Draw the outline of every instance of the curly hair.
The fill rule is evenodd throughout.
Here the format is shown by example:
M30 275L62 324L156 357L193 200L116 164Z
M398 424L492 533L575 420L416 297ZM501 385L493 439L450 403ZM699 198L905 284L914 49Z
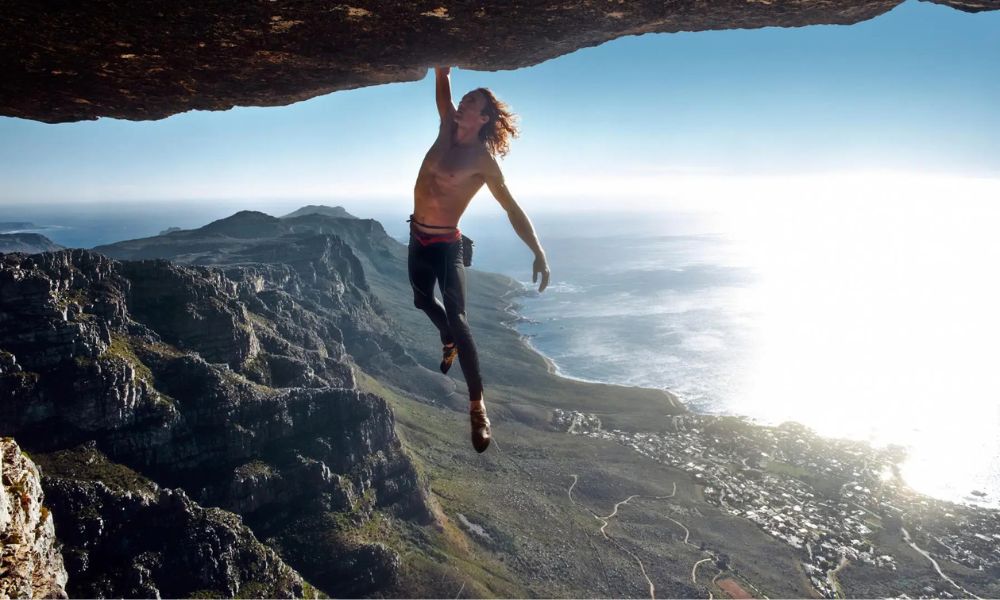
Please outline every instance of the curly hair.
M510 138L519 136L520 131L516 124L517 116L512 112L507 104L500 100L487 88L477 88L476 90L484 95L486 102L481 114L489 117L489 121L482 126L479 131L479 139L485 143L490 153L502 157L506 156L510 149Z

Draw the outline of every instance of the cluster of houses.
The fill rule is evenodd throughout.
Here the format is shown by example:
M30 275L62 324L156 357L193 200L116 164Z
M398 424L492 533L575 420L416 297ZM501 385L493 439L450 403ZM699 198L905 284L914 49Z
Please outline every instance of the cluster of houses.
M903 488L893 500L883 500L882 506L885 513L905 519L911 534L922 541L920 545L934 557L960 564L972 569L989 571L994 578L1000 578L1000 511L971 505L962 505L940 501L913 493Z
M672 431L653 433L604 430L598 417L576 411L556 411L555 421L568 432L616 441L646 456L689 473L702 484L705 498L730 514L750 520L767 533L802 552L802 568L818 592L827 597L838 596L836 572L843 561L860 562L889 570L897 569L894 557L871 544L872 532L883 527L900 527L904 519L922 541L935 540L934 547L922 546L933 554L977 569L1000 567L1000 511L980 509L933 500L910 491L900 480L897 466L905 456L899 447L876 449L857 441L823 439L801 425L790 423L775 427L761 427L737 418L690 414L673 417Z

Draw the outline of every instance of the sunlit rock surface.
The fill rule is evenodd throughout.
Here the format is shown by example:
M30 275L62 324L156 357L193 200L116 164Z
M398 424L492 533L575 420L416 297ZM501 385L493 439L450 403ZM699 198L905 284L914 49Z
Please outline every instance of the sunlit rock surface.
M192 2L151 3L115 0L51 3L11 0L0 13L0 114L54 123L109 117L137 120L158 119L189 110L224 110L236 106L285 105L338 90L423 78L430 65L451 64L474 70L517 69L628 34L823 24L850 24L872 18L900 4L902 0L792 0L566 1L509 2L505 0L329 3L313 0L242 3ZM1000 0L934 0L964 11L997 10Z
M13 439L0 437L0 549L0 598L66 598L67 575L57 543L52 515L44 504L45 500L37 467L22 451Z
M359 597L394 583L401 565L397 550L354 531L386 515L421 522L429 520L428 491L394 431L394 416L383 398L357 389L349 348L368 349L368 360L414 362L389 338L357 257L339 237L309 233L277 243L253 237L282 223L261 213L249 213L205 227L201 240L237 254L234 244L247 244L244 256L224 269L173 264L164 260L117 261L90 250L0 255L0 435L9 435L45 462L43 486L53 502L52 511L72 554L65 555L74 596L184 596L201 591L213 596L309 595L299 580L270 551L330 595ZM173 581L170 574L205 563L220 567L195 581ZM281 263L252 263L251 256L274 258ZM234 520L237 513L254 535ZM117 518L126 513L134 528Z
M68 569L73 575L67 586L71 597L124 598L247 597L296 598L312 596L308 584L273 551L258 540L237 514L217 508L205 508L190 499L182 489L166 489L109 460L91 444L42 456L43 481L57 525Z

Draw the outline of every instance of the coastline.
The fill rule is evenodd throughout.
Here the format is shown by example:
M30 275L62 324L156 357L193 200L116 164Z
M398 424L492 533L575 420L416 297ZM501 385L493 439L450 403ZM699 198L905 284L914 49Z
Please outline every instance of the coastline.
M508 275L486 271L479 272L501 278L505 289L497 298L500 317L498 321L501 327L513 334L524 351L542 361L545 366L546 374L560 381L592 387L605 388L614 388L631 391L644 395L656 395L665 397L673 414L690 412L690 410L675 393L665 389L616 383L578 377L565 373L555 361L534 345L529 337L517 330L516 323L530 321L517 310L521 306L515 299L531 293L530 289Z
M502 313L508 315L509 319L501 319L500 323L516 334L521 342L531 351L535 353L545 361L549 373L560 378L591 384L622 385L599 380L573 376L564 372L555 361L535 345L531 340L531 336L526 335L517 330L516 323L525 322L534 323L518 311L521 305L512 299L525 296L531 292L522 286L520 289L513 288L499 299L508 303L500 309ZM684 404L673 392L669 392L679 403ZM641 386L630 386L640 389L657 389L655 388L641 388ZM514 285L522 285L518 282L511 279Z
M531 323L536 322L519 311L524 305L516 300L529 296L532 292L531 288L511 277L497 273L493 274L506 279L508 289L499 298L498 308L505 317L500 320L501 325L510 330L524 347L544 361L549 374L560 379L587 384L620 386L641 390L656 391L666 393L682 412L705 417L740 419L755 427L770 428L780 427L787 423L791 423L806 430L817 439L832 443L849 442L864 443L872 452L894 448L903 450L903 456L896 466L902 472L903 466L910 457L908 452L898 444L890 443L883 446L875 446L871 442L848 437L824 435L815 431L807 425L791 419L780 422L767 422L751 416L733 413L719 413L693 410L680 396L670 390L597 380L574 376L564 372L555 361L533 343L530 336L526 335L517 329L517 323ZM985 498L968 491L961 497L952 496L946 497L937 496L909 487L913 492L937 502L942 502L962 507L992 511L1000 511L1000 498L993 494L987 494ZM900 479L908 488L910 484L900 475Z
M671 586L668 582L689 582L692 568L711 555L732 560L730 570L773 597L806 597L828 589L822 578L809 583L812 573L826 574L850 558L836 579L850 597L893 597L905 589L882 583L898 565L910 596L939 579L935 573L918 579L932 553L950 576L985 597L996 597L1000 583L981 583L978 574L999 564L979 560L993 552L972 531L1000 540L1000 513L947 503L912 492L897 475L883 482L878 476L891 457L858 444L825 439L791 423L776 428L711 414L696 414L668 391L568 377L516 327L532 320L518 312L530 305L531 287L503 274L470 271L470 305L490 388L496 396L497 451L482 456L462 450L468 420L446 400L452 386L427 385L427 397L398 393L390 376L380 380L365 373L366 391L386 395L405 449L422 471L445 526L473 541L469 565L480 565L499 554L504 564L495 571L514 582L533 582L530 588L491 588L497 596L548 597L639 596L624 577L601 588L605 564L589 540L592 536L610 567L621 572L633 567L633 556L603 545L584 506L613 510L628 505L611 531L643 556L664 597L697 597L689 587ZM398 319L390 330L421 360L391 373L404 376L428 375L421 365L437 366L437 332L414 307L401 263L391 260L365 265L373 293L381 292L386 313ZM447 595L460 594L466 581L445 580ZM424 555L403 553L404 565L427 568L415 561ZM914 534L913 545L902 540L898 523ZM432 378L413 377L414 384L441 382L436 372ZM957 565L940 548L962 551ZM441 565L463 571L462 562L446 560ZM674 526L691 527L682 542ZM468 581L478 581L482 571L469 572ZM493 538L476 535L476 526L484 528ZM800 535L812 523L818 531ZM584 520L592 529L575 528Z
M531 353L553 381L544 405L552 415L547 428L562 435L613 443L634 456L634 462L652 476L646 459L686 475L697 490L697 498L731 520L721 529L731 535L737 520L779 543L782 548L793 553L803 580L817 596L881 597L888 594L882 583L889 572L922 580L921 586L952 590L953 585L937 572L923 580L929 555L942 564L946 576L982 597L994 597L994 583L979 580L979 574L996 568L994 542L1000 539L1000 511L997 507L933 496L911 487L900 472L907 457L901 446L873 447L868 441L822 435L792 420L774 426L746 417L694 412L677 398L678 414L664 419L635 406L639 418L626 418L630 395L656 389L588 381L562 375L554 361L538 349L515 326L532 320L519 312L519 299L532 291L511 277L496 275L504 290L493 297L496 312L510 337L496 340L501 344L519 341L506 355ZM903 540L902 528L920 532L914 543L929 554L913 553L914 546ZM604 404L590 407L582 395L595 390L604 395ZM534 380L527 369L513 389L530 388ZM702 535L713 527L702 521ZM835 573L833 583L826 575Z

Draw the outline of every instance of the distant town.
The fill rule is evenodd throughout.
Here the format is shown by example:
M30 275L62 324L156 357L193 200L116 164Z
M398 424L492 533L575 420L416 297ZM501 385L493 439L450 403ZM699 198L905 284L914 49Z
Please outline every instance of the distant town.
M836 575L848 562L860 562L891 571L896 570L896 557L873 542L873 532L883 528L898 529L907 543L926 558L941 576L940 585L921 591L928 597L976 597L942 571L935 559L944 559L981 571L1000 572L1000 511L938 500L913 492L900 478L898 467L906 456L900 447L876 449L862 442L822 438L800 424L787 423L777 427L762 427L742 418L689 414L673 417L672 430L659 433L632 432L603 429L599 417L581 412L556 410L555 422L569 433L616 441L643 455L687 472L703 484L705 499L731 515L751 520L765 532L801 552L802 565L816 591L828 598L843 597Z

